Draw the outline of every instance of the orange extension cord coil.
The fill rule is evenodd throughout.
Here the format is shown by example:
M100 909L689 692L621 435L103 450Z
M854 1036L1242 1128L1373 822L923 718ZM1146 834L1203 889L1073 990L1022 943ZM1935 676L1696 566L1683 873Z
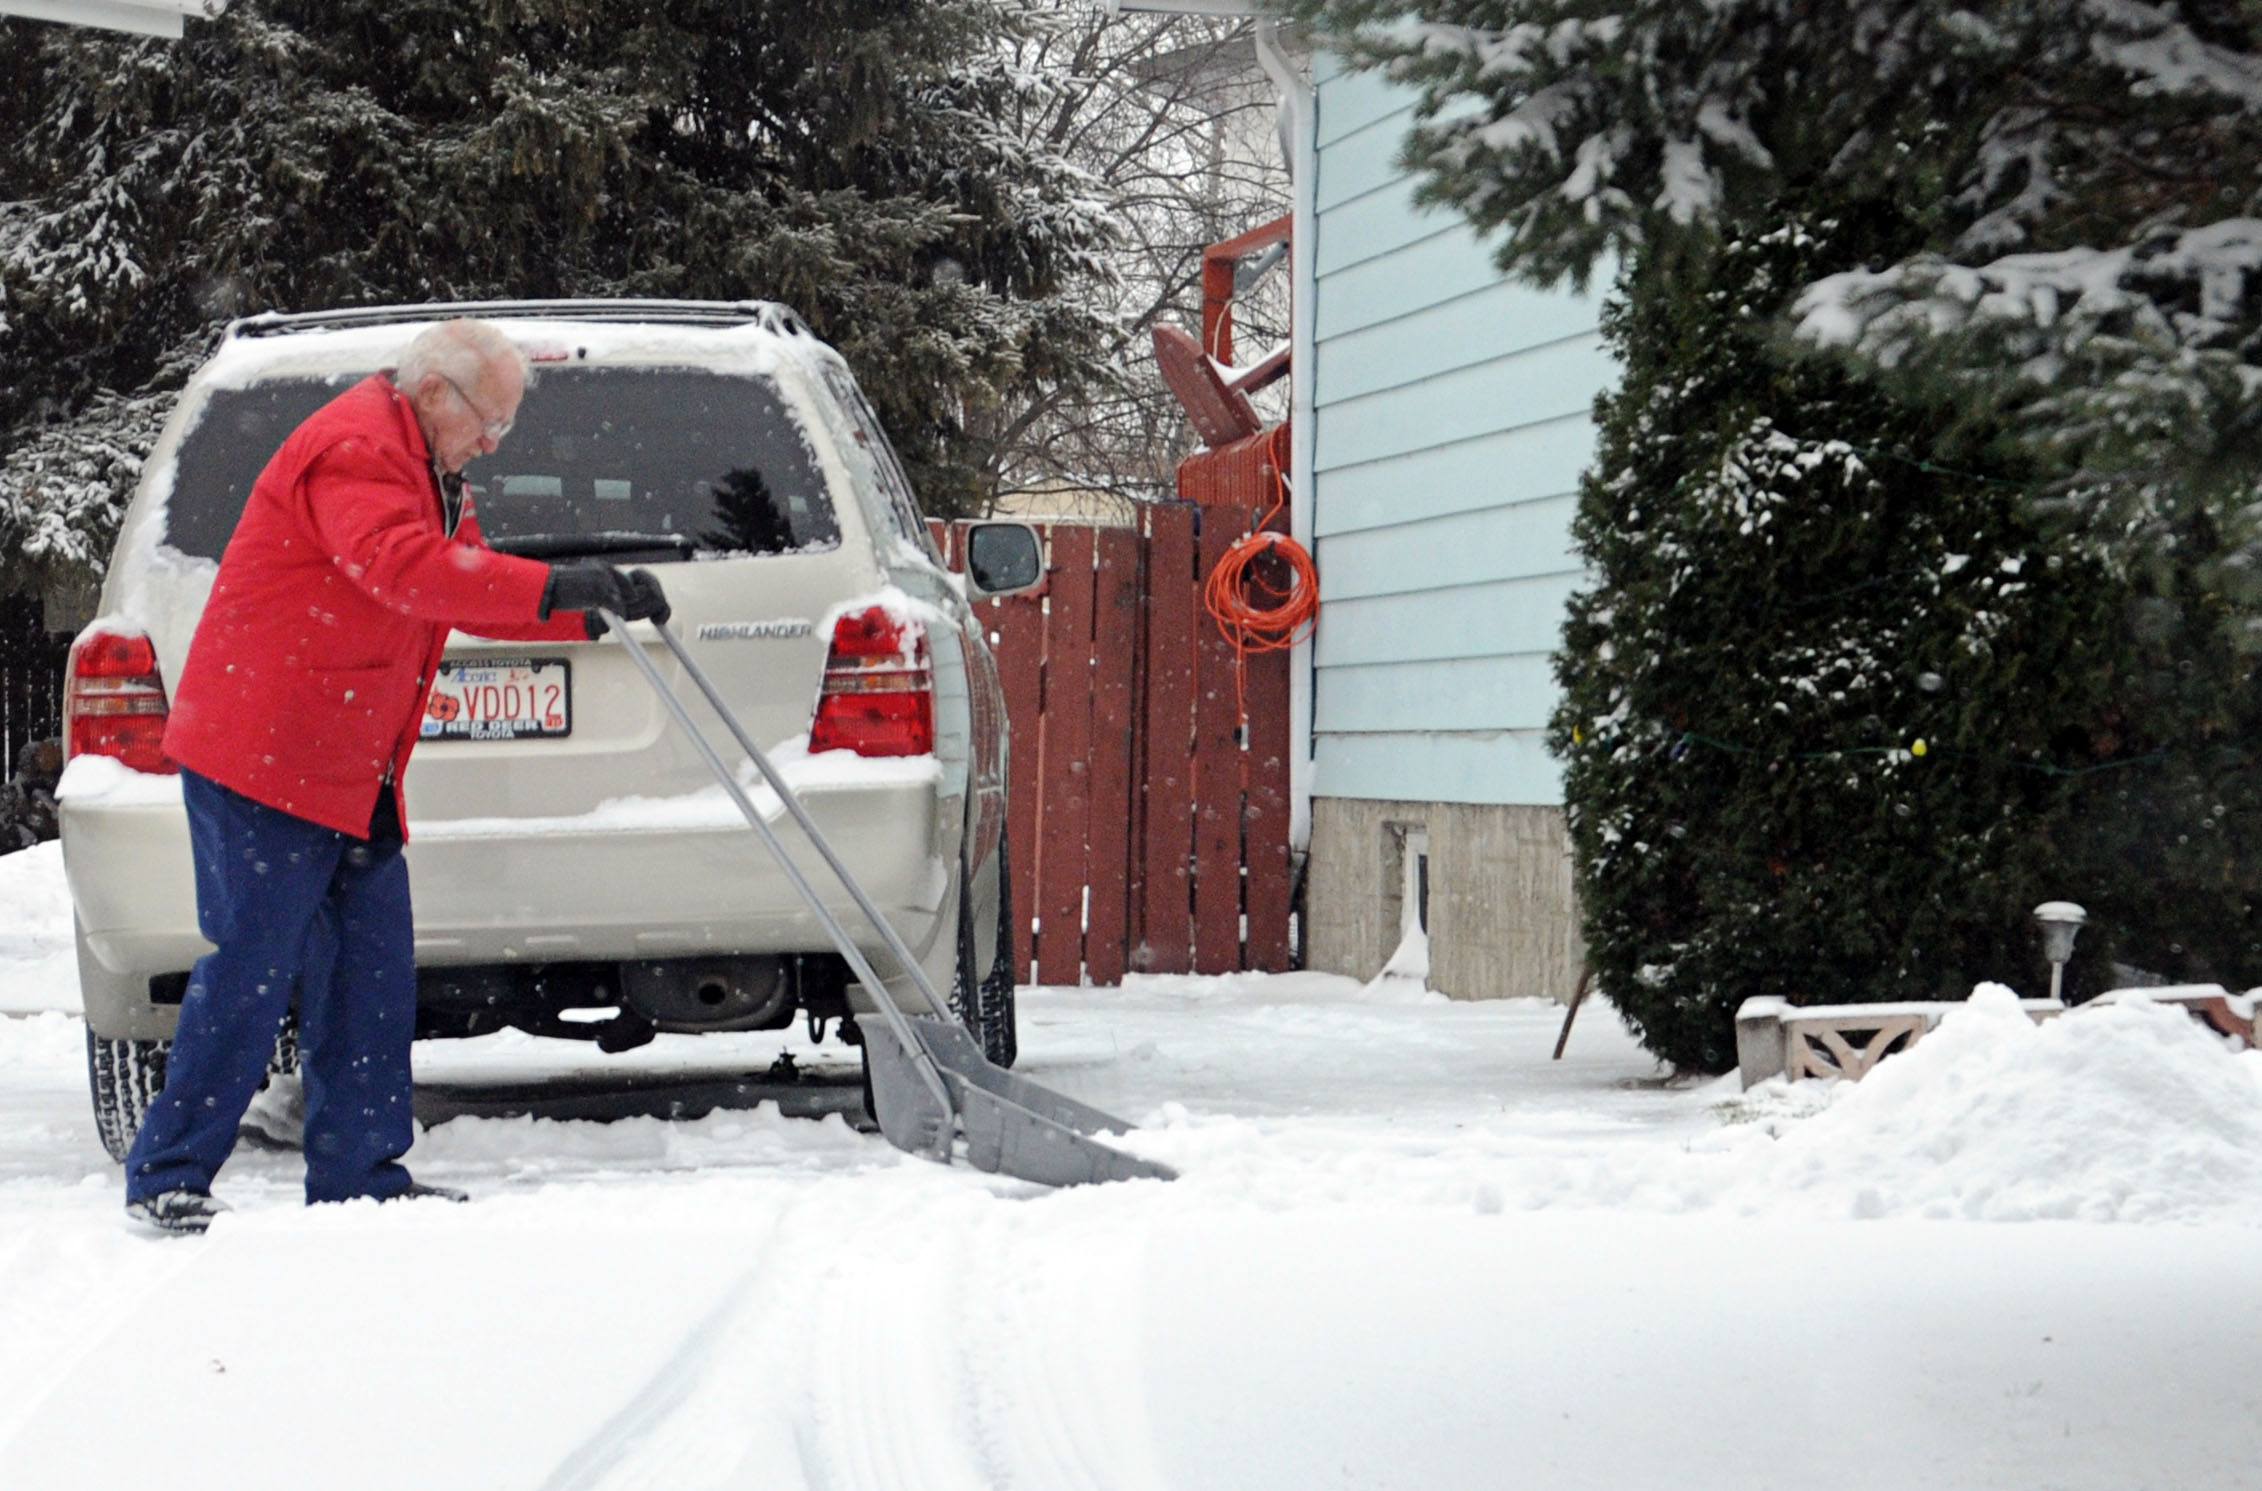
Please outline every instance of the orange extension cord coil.
M1234 543L1207 579L1203 590L1206 609L1235 650L1238 718L1246 728L1245 676L1247 655L1290 649L1315 629L1320 603L1316 569L1308 551L1288 535L1267 530L1287 503L1287 453L1283 443L1289 427L1276 428L1270 450L1275 477L1275 498L1254 531ZM1286 587L1275 586L1253 567L1267 553L1276 556L1290 571Z

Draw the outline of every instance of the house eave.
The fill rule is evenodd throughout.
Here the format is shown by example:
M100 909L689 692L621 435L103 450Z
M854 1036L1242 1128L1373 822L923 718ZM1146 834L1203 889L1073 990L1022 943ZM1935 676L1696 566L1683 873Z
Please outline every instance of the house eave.
M0 0L0 16L10 16L174 39L182 38L185 18L211 18L224 10L229 0Z

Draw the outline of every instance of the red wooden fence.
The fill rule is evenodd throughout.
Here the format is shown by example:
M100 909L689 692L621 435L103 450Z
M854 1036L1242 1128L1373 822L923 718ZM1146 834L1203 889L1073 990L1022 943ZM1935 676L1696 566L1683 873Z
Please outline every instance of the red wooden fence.
M1247 731L1237 718L1236 653L1204 612L1201 581L1262 512L1238 506L1171 504L1143 509L1138 528L1039 523L1048 551L1048 579L1038 591L981 605L1000 667L1014 741L1008 827L1017 921L1016 964L1036 982L1113 984L1127 972L1216 973L1289 967L1288 678L1286 654L1250 656L1246 671ZM955 566L959 535L938 525L937 535Z

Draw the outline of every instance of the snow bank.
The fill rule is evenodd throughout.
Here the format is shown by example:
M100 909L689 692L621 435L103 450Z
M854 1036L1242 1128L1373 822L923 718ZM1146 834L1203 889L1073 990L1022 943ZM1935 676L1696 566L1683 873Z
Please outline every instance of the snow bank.
M59 842L49 842L0 855L0 963L32 951L68 945L71 908Z
M1995 1221L2189 1222L2262 1217L2262 1053L2239 1052L2178 1008L2132 999L2036 1024L2000 986L1984 986L1917 1046L1886 1061L1860 1083L1835 1084L1820 1112L1795 1124L1722 1138L1754 1171L1733 1188L1745 1210L1759 1203L1758 1189L1801 1196L1856 1217L1909 1216ZM1779 1081L1754 1090L1758 1109L1787 1094Z
M34 1074L57 1067L70 1072L84 1057L84 1024L71 1013L59 1011L33 1012L0 1025L6 1036L0 1039L0 1082L7 1082L13 1074Z
M1115 1054L1128 1081L1102 1098L1143 1125L1132 1146L1181 1169L1180 1187L1263 1206L1395 1203L1482 1215L1591 1210L1815 1221L1939 1221L2209 1224L2262 1229L2262 1054L2237 1051L2180 1009L2140 1001L2090 1008L2036 1025L2007 990L1984 989L1910 1051L1887 1060L1861 1083L1771 1082L1741 1093L1733 1076L1705 1084L1641 1075L1638 1055L1599 1000L1582 1012L1563 1063L1547 1060L1562 1008L1519 1001L1401 1003L1349 981L1302 973L1268 979L1146 979L1127 984L1120 997L1184 1002L1183 1030L1160 1019ZM1297 1049L1296 1062L1267 1084L1247 1080L1275 1045ZM1156 1106L1140 1094L1158 1088L1176 1099Z
M1399 945L1377 975L1364 986L1367 994L1378 1001L1404 1003L1447 1003L1447 996L1430 988L1430 942L1425 930L1417 924L1407 928Z
M0 856L0 1014L52 1009L74 1011L79 1007L72 930L72 912L59 843L50 842Z

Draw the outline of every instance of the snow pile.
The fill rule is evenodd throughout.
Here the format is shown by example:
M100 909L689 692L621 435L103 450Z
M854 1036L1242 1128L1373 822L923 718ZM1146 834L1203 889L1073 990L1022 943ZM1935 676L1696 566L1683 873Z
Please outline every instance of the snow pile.
M1430 943L1425 929L1417 923L1408 926L1399 945L1379 973L1363 987L1368 995L1382 1001L1405 1003L1447 1003L1447 996L1430 988Z
M69 1012L51 1011L29 1013L5 1023L6 1038L0 1041L0 1082L9 1081L14 1075L36 1073L58 1067L68 1072L77 1068L84 1055L84 1029L82 1021Z
M0 855L0 1014L48 1009L77 1010L78 1002L71 908L59 843L51 842Z
M1992 1221L2188 1222L2262 1218L2262 1053L2238 1052L2179 1008L2133 999L2035 1024L2001 986L1983 985L1918 1045L1887 1060L1861 1082L1837 1084L1821 1112L1782 1129L1759 1168L1774 1195L1803 1193L1826 1208L1857 1217L1912 1216ZM1757 1132L1723 1135L1736 1150L1757 1149ZM1735 1188L1748 1203L1748 1182Z
M52 841L0 855L0 923L0 969L70 946L71 909L60 844Z

